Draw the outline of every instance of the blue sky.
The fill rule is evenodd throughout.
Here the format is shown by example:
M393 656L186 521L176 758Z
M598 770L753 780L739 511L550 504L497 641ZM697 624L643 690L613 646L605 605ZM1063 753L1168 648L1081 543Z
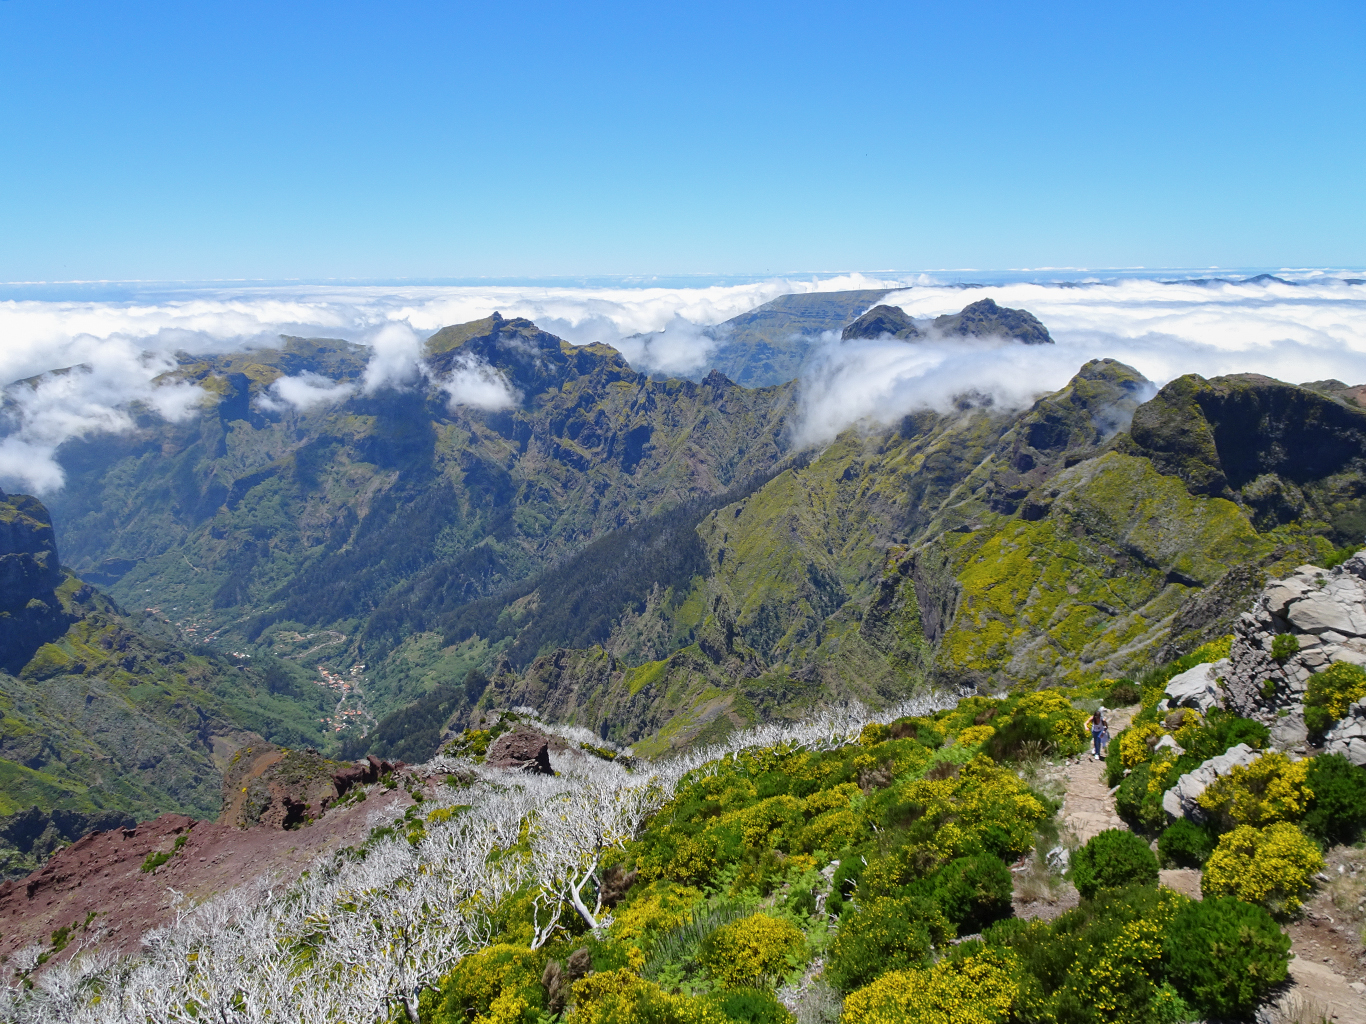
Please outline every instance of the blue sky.
M411 279L604 274L760 274L847 269L1178 266L1362 266L1366 231L1366 4L1209 3L593 4L350 2L87 2L0 0L0 281L119 279Z

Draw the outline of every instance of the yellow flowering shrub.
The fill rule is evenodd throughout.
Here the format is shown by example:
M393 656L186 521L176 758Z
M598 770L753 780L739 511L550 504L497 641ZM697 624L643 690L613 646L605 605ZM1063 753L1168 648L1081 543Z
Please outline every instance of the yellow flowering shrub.
M625 968L592 974L574 983L572 990L574 1007L565 1017L566 1024L732 1024L727 1017L701 1000L667 993L655 983L642 978Z
M1016 716L1040 717L1048 720L1053 742L1058 749L1063 751L1084 748L1089 741L1087 722L1087 713L1072 706L1071 701L1056 690L1049 689L1029 693L1022 697L1014 712Z
M694 888L658 880L649 886L628 904L617 908L609 933L612 937L627 942L637 942L647 935L658 935L669 931L689 920L693 908L702 898L701 892Z
M1008 951L989 948L960 961L945 960L927 970L892 971L852 994L845 1001L840 1024L995 1024L1006 1020L1017 990L1014 978L1017 969L1016 958Z
M525 1024L530 1021L539 1021L539 1016L525 998L513 991L505 991L494 999L487 1014L476 1015L471 1024Z
M1149 766L1149 772L1146 790L1149 795L1160 795L1177 782L1177 756L1169 747L1156 753Z
M857 783L849 782L818 791L805 799L804 806L806 813L810 815L819 815L831 809L847 809L854 799L860 795L861 791Z
M1241 825L1222 836L1203 868L1202 892L1207 895L1231 895L1250 903L1260 904L1277 914L1288 914L1299 908L1303 896L1311 889L1313 875L1322 869L1324 862L1319 848L1294 825L1282 822L1259 829L1249 825Z
M1273 752L1262 755L1248 766L1234 766L1228 775L1218 778L1198 798L1199 805L1212 815L1229 824L1261 826L1284 821L1298 821L1306 812L1314 794L1305 784L1311 760L1293 762L1285 753Z
M494 944L462 959L443 983L441 1002L433 1017L434 1024L462 1024L476 1020L481 1024L535 1024L543 993L539 982L546 958L544 954L524 947L506 944Z
M939 831L946 834L950 825L955 823L960 832L953 835L936 836L936 842L949 857L966 854L991 829L1002 857L1017 856L1031 848L1035 825L1047 815L1044 808L1015 773L1000 767L984 756L978 756L963 766L956 777L940 780L918 779L901 786L900 797L925 807L924 818L933 823L944 822Z
M818 850L837 850L853 842L864 827L861 820L850 807L842 807L822 814L809 823L798 837L798 845L805 849Z
M1126 923L1115 937L1101 947L1096 956L1085 958L1075 966L1058 995L1058 1005L1076 1004L1090 1007L1096 1019L1116 1024L1149 1024L1151 1009L1148 990L1163 956L1163 937L1166 924L1175 916L1174 912L1161 920L1137 920Z
M698 959L710 975L729 988L755 984L787 967L789 956L795 956L802 948L805 939L801 930L789 920L770 917L761 913L745 917L719 928L703 942Z
M960 732L956 740L959 745L966 746L978 746L995 735L996 729L990 725L970 726Z
M1150 760L1153 749L1147 742L1150 737L1160 738L1165 732L1158 723L1150 722L1132 727L1120 735L1120 752L1122 764L1126 768L1133 768Z

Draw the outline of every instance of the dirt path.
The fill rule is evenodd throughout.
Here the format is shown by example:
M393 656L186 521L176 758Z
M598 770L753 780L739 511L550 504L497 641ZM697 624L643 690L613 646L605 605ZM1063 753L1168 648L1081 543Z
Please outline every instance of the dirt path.
M1319 1024L1326 1020L1339 1024L1366 1024L1366 960L1352 927L1336 923L1325 892L1312 901L1304 918L1291 924L1287 930L1292 939L1291 984L1258 1015L1260 1024ZM1060 777L1066 788L1061 818L1064 836L1069 832L1079 846L1106 829L1129 829L1115 811L1113 793L1106 784L1104 763L1093 761L1089 752L1076 761L1063 764ZM1165 869L1160 872L1160 883L1194 899L1201 899L1201 872L1197 869ZM1110 713L1112 736L1126 728L1140 708L1135 706ZM1360 876L1366 878L1366 854L1354 850L1361 858ZM1329 860L1348 860L1349 854L1343 851Z
M1104 761L1094 761L1088 750L1077 761L1064 764L1062 776L1066 790L1061 816L1063 832L1073 834L1079 847L1098 834L1108 829L1128 829L1115 811L1113 795L1106 783ZM1136 706L1109 712L1111 735L1118 735L1130 722L1140 708Z

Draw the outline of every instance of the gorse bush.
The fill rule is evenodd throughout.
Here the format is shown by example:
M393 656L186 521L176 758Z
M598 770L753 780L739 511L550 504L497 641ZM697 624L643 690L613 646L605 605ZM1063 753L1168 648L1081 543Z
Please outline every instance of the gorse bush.
M862 987L889 970L922 966L927 962L933 945L943 943L953 936L953 928L933 900L922 896L876 897L861 904L856 912L843 918L826 967L826 977L837 988L847 991Z
M1093 898L1100 890L1121 888L1137 884L1141 885L1156 884L1158 877L1158 864L1147 844L1137 834L1117 829L1110 829L1100 833L1075 853L1072 859L1071 879L1083 897Z
M1313 758L1309 764L1304 786L1314 794L1302 823L1303 830L1321 844L1352 844L1358 841L1366 829L1366 768L1355 766L1340 754Z
M1185 997L1204 1014L1217 1017L1242 1018L1249 1016L1257 1000L1286 977L1291 942L1265 909L1227 896L1189 902L1182 906L1167 929L1164 942L1170 977Z
M1007 919L989 928L982 937L988 946L1010 950L1021 966L1016 976L1017 992L1011 1013L1020 1021L1056 1021L1060 1024L1148 1024L1186 1019L1179 995L1165 983L1162 935L1186 899L1165 888L1135 886L1105 891L1051 922Z
M846 999L841 1024L901 1024L905 1022L950 1022L954 1024L998 1024L1006 1020L1015 998L1018 967L1015 957L1007 951L985 949L970 957L944 960L927 970L907 970L888 973Z
M1163 865L1170 867L1198 868L1204 864L1215 847L1216 839L1209 830L1181 817L1164 830L1159 838L1159 857Z
M655 983L642 978L625 968L593 974L574 983L572 987L574 1006L565 1019L567 1024L728 1024L728 1019L720 1009L704 1000L667 992Z
M711 976L730 988L757 985L770 976L784 971L790 959L795 959L804 942L803 931L790 921L758 913L737 920L716 930L701 943L698 960Z
M1278 823L1259 829L1249 825L1242 825L1223 835L1206 863L1202 883L1202 892L1211 896L1232 895L1246 902L1260 904L1279 917L1296 911L1312 886L1313 875L1322 869L1324 862L1319 849L1294 824Z
M1305 785L1311 761L1303 760L1293 763L1285 753L1273 752L1262 755L1248 766L1235 765L1228 774L1217 779L1198 797L1198 804L1223 828L1244 825L1263 826L1277 822L1298 821L1306 812L1314 793Z
M1320 736L1329 730L1333 724L1345 716L1350 705L1366 697L1366 671L1360 667L1346 662L1337 662L1325 670L1310 677L1304 700L1304 715L1306 726L1312 735Z
M1001 859L988 853L955 859L940 869L934 877L934 893L947 918L956 924L960 933L971 934L1012 913L1013 883L1009 869Z
M449 976L444 987L443 996L432 1017L433 1024L464 1024L471 1020L517 1022L521 1024L536 1024L538 1011L544 1007L544 991L540 982L547 959L547 953L507 944L495 944L463 959Z

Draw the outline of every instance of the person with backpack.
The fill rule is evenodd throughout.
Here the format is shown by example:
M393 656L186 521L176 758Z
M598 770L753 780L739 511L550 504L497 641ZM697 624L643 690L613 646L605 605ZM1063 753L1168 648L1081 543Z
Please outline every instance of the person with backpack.
M1102 704L1093 715L1090 722L1090 727L1093 743L1093 758L1097 761L1103 760L1104 756L1103 752L1109 743L1109 734L1108 723L1105 717L1105 709Z

